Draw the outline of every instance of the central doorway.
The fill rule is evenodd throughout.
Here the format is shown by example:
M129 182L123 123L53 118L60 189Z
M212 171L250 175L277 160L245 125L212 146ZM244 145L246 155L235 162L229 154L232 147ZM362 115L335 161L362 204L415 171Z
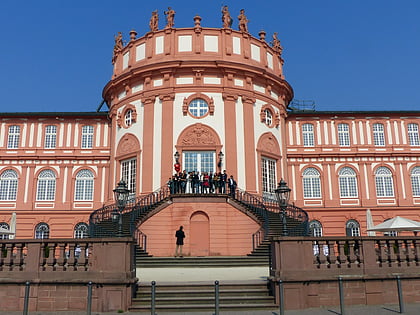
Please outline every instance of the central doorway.
M207 215L201 211L193 213L190 219L190 246L191 256L209 256L210 238L210 232L209 219Z

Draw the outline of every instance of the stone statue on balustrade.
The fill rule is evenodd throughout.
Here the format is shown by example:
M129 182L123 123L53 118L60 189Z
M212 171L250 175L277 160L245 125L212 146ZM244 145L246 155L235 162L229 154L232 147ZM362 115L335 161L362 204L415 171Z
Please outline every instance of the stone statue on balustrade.
M158 14L157 10L156 10L152 12L152 15L149 23L150 31L153 32L158 31Z
M167 11L164 11L164 13L166 17L166 21L167 23L165 28L172 28L174 25L174 21L175 11L170 7L169 6Z
M223 28L231 28L233 21L230 14L228 10L228 5L227 7L226 5L222 7L222 16Z
M240 15L238 16L239 24L239 30L242 32L248 32L248 28L247 25L249 21L247 19L244 12L244 9L241 9L240 11Z
M283 49L280 43L280 40L278 38L277 33L276 31L273 35L273 39L271 43L274 50L274 51L280 55L282 54L282 51Z
M114 64L116 60L117 54L123 49L123 45L122 34L123 33L119 32L118 33L115 37L114 35L114 40L115 42L113 52L112 63Z

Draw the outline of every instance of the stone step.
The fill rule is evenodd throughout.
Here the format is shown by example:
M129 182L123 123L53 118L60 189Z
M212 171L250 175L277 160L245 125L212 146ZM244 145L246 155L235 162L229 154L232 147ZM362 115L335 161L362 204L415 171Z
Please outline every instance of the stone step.
M136 257L136 268L148 267L159 268L163 267L167 268L174 267L172 268L193 267L237 267L260 266L267 266L269 261L267 255L263 255L259 256L220 256L198 257L185 257L181 258L169 257Z
M210 284L176 283L178 284L170 284L156 285L155 298L155 303L156 311L209 311L214 310L215 304L215 290L214 285ZM229 310L233 311L248 310L266 310L276 308L274 297L270 296L266 282L259 281L257 282L241 282L220 284L219 289L219 300L220 310ZM151 284L143 284L138 286L137 294L130 309L132 311L150 309L151 303Z

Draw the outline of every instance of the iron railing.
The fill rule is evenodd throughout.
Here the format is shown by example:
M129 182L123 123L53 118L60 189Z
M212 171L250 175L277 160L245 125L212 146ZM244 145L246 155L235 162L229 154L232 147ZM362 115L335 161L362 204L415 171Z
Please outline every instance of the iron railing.
M149 194L130 199L125 208L121 211L123 226L123 236L133 236L140 248L145 250L147 243L147 237L137 228L150 213L166 200L175 195L198 195L196 194L183 193L172 194L169 187L166 185ZM253 249L259 246L263 241L267 239L270 232L270 222L276 215L280 216L281 211L276 201L252 194L238 188L234 194L224 194L239 203L257 219L261 225L261 229L253 234ZM93 212L90 216L89 222L90 234L91 237L104 237L115 236L118 229L117 223L112 220L113 214L119 211L117 203L103 207ZM308 215L303 209L289 204L286 209L286 213L288 225L287 228L290 236L308 235Z

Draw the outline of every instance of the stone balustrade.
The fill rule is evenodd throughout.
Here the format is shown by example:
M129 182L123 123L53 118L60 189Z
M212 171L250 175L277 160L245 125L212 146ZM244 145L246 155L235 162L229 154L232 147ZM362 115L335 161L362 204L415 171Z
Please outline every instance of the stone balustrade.
M92 306L92 311L99 311L126 310L131 303L131 297L132 289L136 282L133 260L133 240L129 238L108 238L104 239L32 239L0 240L0 295L5 296L7 292L8 299L0 299L0 310L22 310L23 306L25 284L29 282L30 287L29 306L30 311L86 310L87 302L87 284L91 281L93 285Z
M278 284L280 279L284 285L286 308L295 309L333 305L339 305L338 281L339 277L345 282L346 304L371 304L398 303L397 285L393 283L398 276L403 282L403 294L407 302L416 303L420 302L420 296L418 288L420 284L420 237L323 237L319 238L311 237L277 237L272 239L270 277L273 284L273 291L279 301Z

